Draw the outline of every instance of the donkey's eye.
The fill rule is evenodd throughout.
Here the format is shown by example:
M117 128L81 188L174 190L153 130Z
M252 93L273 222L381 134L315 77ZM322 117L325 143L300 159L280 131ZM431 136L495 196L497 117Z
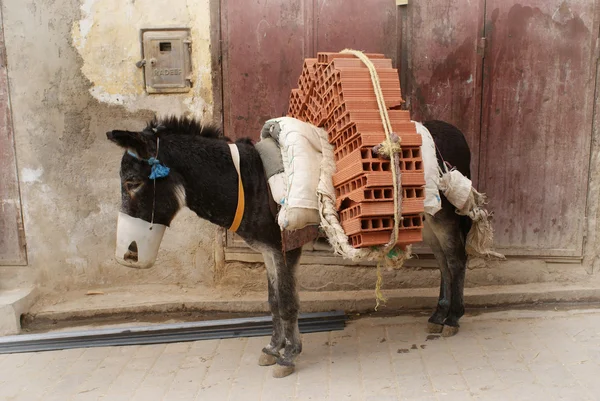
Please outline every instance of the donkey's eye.
M126 191L131 195L133 195L143 184L143 182L137 181L126 181L124 185Z

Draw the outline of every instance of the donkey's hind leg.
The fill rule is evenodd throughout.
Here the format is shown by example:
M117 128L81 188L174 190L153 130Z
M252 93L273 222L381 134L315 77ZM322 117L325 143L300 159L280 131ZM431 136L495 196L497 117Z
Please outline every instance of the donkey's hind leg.
M285 338L279 308L279 300L277 287L278 285L278 278L279 272L274 257L273 252L263 252L263 256L266 268L268 281L268 302L271 310L273 329L270 342L262 351L259 361L259 366L267 366L274 365L280 357L279 351L285 347Z
M467 258L465 247L465 234L461 222L462 217L455 214L452 208L445 207L434 218L427 216L424 233L424 237L432 249L440 267L441 277L440 293L437 308L429 320L428 331L441 332L443 336L452 336L458 332L458 322L464 313L463 292Z
M301 338L298 325L299 299L296 287L296 281L295 272L300 259L302 248L289 251L284 254L279 251L273 253L273 257L277 271L277 282L276 287L279 310L279 314L281 321L281 329L284 339L284 348L283 355L277 360L277 364L273 371L273 376L277 378L284 377L294 372L295 368L295 360L302 350Z

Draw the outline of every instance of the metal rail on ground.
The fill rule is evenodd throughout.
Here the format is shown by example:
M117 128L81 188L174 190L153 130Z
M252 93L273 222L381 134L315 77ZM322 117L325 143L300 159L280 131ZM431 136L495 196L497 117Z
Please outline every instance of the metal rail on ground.
M180 342L241 337L266 336L272 334L272 316L256 317L154 325L148 326L113 328L55 333L28 334L0 337L0 354L32 352L94 347L136 345ZM299 327L301 333L308 333L326 331L343 330L347 317L343 311L308 313L299 315Z

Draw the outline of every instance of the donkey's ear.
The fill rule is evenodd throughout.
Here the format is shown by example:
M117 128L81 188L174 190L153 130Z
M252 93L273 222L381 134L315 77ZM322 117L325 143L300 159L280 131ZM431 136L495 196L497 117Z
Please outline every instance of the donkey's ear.
M153 151L151 148L153 144L148 135L142 132L138 132L115 130L106 133L107 139L115 143L119 146L125 149L133 152L143 158L147 158L151 155Z

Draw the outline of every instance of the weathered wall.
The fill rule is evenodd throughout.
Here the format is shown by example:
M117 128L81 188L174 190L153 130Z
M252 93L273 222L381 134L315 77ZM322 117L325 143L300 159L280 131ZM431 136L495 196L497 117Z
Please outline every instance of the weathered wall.
M146 271L136 271L120 266L113 260L116 220L120 200L118 168L122 151L106 140L105 132L114 128L140 129L153 114L185 113L204 118L212 118L209 0L2 0L17 153L29 263L24 271L32 272L38 284L50 291L114 284L141 283L193 283L210 280L214 262L215 227L202 222L187 210L179 214L165 236L156 267ZM142 71L134 65L140 58L139 32L142 27L188 27L192 29L193 40L194 90L187 95L150 96L144 93Z
M155 268L145 271L130 270L113 261L116 219L119 203L118 167L121 151L105 139L105 132L115 128L138 129L154 114L183 113L211 119L212 109L209 0L2 0L17 153L29 263L29 267L16 267L12 270L52 291L116 285L156 283L193 285L200 282L210 283L213 277L216 229L186 210L177 217L165 236ZM195 85L191 93L183 95L145 95L142 72L134 66L140 57L139 30L147 27L191 27L193 37L193 58ZM592 261L599 265L597 254L600 228L596 225L600 174L592 174L588 206L588 236L584 263L568 265L547 264L541 260L521 260L477 266L468 272L468 285L513 284L548 281L585 282L592 270ZM373 287L374 268L312 265L300 269L299 286L307 290L343 290ZM234 265L224 266L220 284L244 290L264 289L265 283L263 264ZM436 287L439 273L431 269L384 272L386 288ZM597 113L591 171L598 171L598 117ZM7 276L0 271L0 289ZM595 102L600 106L600 91Z

